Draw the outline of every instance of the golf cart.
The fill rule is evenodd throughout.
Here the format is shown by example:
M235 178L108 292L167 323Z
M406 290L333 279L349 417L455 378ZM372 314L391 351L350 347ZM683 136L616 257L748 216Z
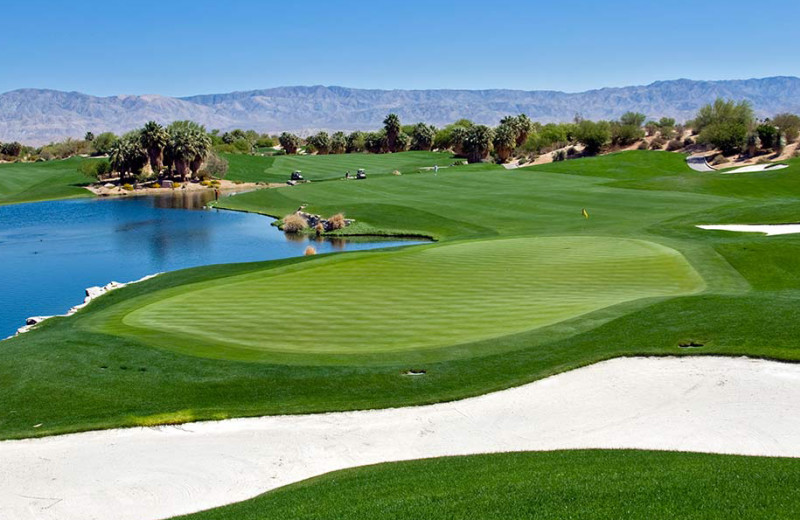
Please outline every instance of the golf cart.
M360 179L366 179L366 174L364 169L358 169L356 177L356 179L362 180Z

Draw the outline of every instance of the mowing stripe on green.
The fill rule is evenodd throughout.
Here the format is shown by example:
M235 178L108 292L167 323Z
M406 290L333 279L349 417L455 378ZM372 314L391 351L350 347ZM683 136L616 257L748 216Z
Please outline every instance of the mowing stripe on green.
M491 240L420 248L334 261L326 260L302 270L276 275L266 272L238 276L198 285L166 299L161 295L122 318L128 327L197 338L226 347L228 354L235 347L234 358L268 358L270 352L321 354L367 354L437 348L511 334L544 326L608 306L640 298L688 294L704 288L703 281L678 252L658 244L634 239L581 237L552 237ZM214 302L214 313L204 312L210 302Z

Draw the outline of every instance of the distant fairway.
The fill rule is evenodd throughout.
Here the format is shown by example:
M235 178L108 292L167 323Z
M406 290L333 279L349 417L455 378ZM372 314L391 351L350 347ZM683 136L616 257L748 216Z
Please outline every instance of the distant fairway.
M92 181L76 169L84 159L80 158L69 159L34 163L22 163L0 164L0 205L5 204L90 196L90 192L80 186L88 184Z
M225 158L229 161L230 167L227 179L236 181L257 182L286 182L293 171L300 170L307 180L323 180L343 178L348 170L354 176L359 168L365 169L368 175L389 174L396 170L404 173L415 172L424 167L447 166L453 162L453 155L449 153L416 151L389 154L368 154L364 153L323 155L283 155L271 157L226 154Z
M152 333L156 331L200 341L159 341L164 345L172 344L185 353L236 359L271 359L275 352L315 354L367 354L438 348L534 329L602 308L638 298L687 294L702 289L703 281L678 252L654 243L628 239L583 237L553 237L492 240L413 249L387 255L323 260L319 266L281 274L253 273L185 287L175 295L154 293L152 301L123 317L124 325ZM209 302L215 302L215 312L197 320Z

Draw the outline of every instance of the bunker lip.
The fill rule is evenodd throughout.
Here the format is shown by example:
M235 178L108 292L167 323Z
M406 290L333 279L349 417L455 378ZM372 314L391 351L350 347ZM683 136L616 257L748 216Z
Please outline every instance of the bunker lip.
M417 407L187 423L179 427L117 429L0 443L0 460L4 461L0 499L7 520L31 519L30 512L48 506L49 518L75 520L89 517L152 520L199 511L251 498L257 494L335 470L384 462L443 456L496 452L594 448L671 450L763 456L800 457L800 365L739 357L685 356L650 358L618 358L570 371L519 387L457 401ZM59 497L45 504L38 497Z
M748 224L727 224L725 225L697 225L696 227L707 230L738 232L762 233L768 236L773 236L800 233L800 224L758 224L754 225Z

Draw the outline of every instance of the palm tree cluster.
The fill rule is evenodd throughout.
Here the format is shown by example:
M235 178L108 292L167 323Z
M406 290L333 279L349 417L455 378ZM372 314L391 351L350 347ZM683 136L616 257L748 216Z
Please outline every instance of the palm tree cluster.
M191 121L177 121L165 127L151 120L143 128L126 133L113 144L110 151L110 161L113 169L124 179L129 176L150 176L155 175L178 176L185 182L189 174L196 176L211 152L211 139L203 126Z

